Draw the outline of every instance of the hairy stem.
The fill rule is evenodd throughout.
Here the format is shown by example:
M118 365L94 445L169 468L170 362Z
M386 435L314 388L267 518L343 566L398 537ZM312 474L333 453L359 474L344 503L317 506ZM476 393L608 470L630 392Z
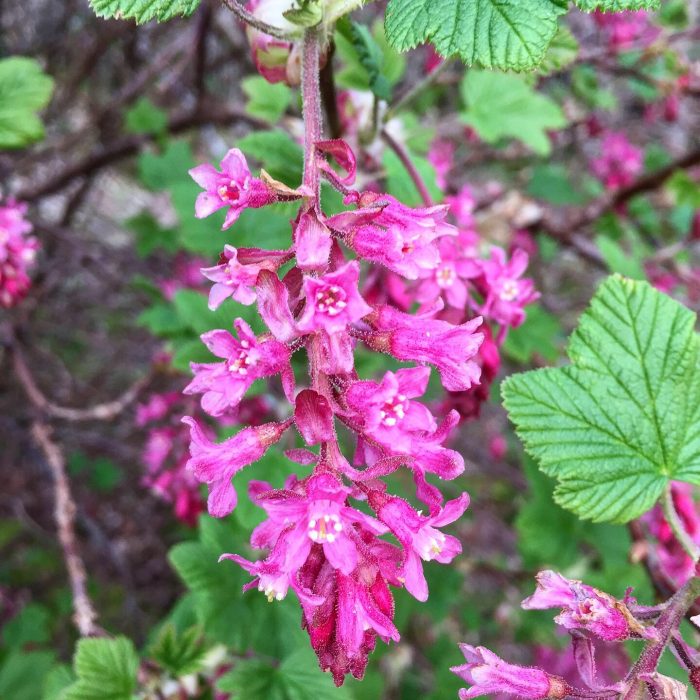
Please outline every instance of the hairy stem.
M320 90L320 37L318 31L314 28L306 29L303 42L302 73L302 94L304 129L304 166L303 183L313 192L314 202L318 204L320 189L320 178L319 169L316 159L315 144L321 139L322 127L321 97Z
M672 488L670 483L662 495L661 503L665 519L671 528L676 538L683 548L693 561L697 561L700 557L700 550L687 531L675 507L673 500Z
M433 205L432 197L422 177L416 168L405 148L385 129L382 129L381 135L386 144L394 151L414 183L425 205L429 207Z
M671 641L674 632L689 609L700 595L700 577L694 575L670 600L660 616L655 628L658 634L657 639L648 642L638 660L630 672L627 679L629 687L622 700L641 700L645 695L646 685L639 675L656 671L657 666L664 651Z

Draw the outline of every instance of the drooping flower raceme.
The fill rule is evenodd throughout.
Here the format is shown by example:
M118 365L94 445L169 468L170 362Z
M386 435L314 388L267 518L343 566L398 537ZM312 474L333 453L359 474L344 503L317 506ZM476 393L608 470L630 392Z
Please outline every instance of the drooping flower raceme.
M8 308L18 303L27 293L31 284L28 272L34 262L38 248L38 243L36 239L28 235L33 229L32 225L25 217L27 210L26 204L9 201L0 207L0 306Z
M594 173L609 190L615 190L630 185L643 169L643 153L641 149L630 142L624 132L605 132L600 145L600 155L593 160L591 165Z
M185 392L200 395L203 411L218 419L237 407L254 380L279 378L289 407L277 406L277 421L249 427L219 443L201 422L186 417L191 433L189 466L197 480L209 486L208 513L222 518L237 506L236 475L256 462L282 437L289 448L293 424L306 447L287 450L288 458L312 468L306 478L289 477L283 485L251 481L248 495L268 516L251 534L251 546L263 552L254 562L237 552L223 555L253 576L250 585L276 601L293 591L301 602L304 626L321 665L340 685L348 672L361 678L376 640L397 641L392 588L404 587L419 600L430 594L422 568L426 562L450 563L462 550L459 540L441 529L457 521L469 504L467 493L447 502L432 479L454 479L466 469L461 455L446 444L461 415L448 408L439 421L421 400L434 367L447 391L463 392L479 386L482 362L477 357L485 336L472 295L483 295L475 286L477 278L486 278L467 211L466 195L462 195L461 230L447 221L449 205L410 208L386 193L349 190L355 179L356 156L343 140L314 141L307 153L304 183L294 191L264 175L253 177L242 154L233 148L216 171L211 165L195 168L191 174L205 190L196 204L198 217L228 207L225 227L232 225L245 207L258 207L280 200L301 200L287 250L242 249L227 244L218 264L202 271L213 283L209 306L218 307L230 297L246 305L255 302L268 332L236 319L237 338L223 328L208 332L201 339L220 361L193 365L194 377ZM376 379L359 376L354 354L359 342L409 365ZM411 471L424 512L388 492L382 478L402 467ZM343 193L346 210L326 216L317 193L320 175ZM383 291L388 278L398 294L400 284L405 284L407 305L399 311ZM341 426L355 438L353 459L344 456L336 431ZM292 370L292 359L301 352L308 363L308 380ZM424 291L419 314L407 313L418 288ZM520 259L502 273L519 280L523 270ZM451 306L454 319L440 317L445 301ZM515 303L527 303L526 292Z

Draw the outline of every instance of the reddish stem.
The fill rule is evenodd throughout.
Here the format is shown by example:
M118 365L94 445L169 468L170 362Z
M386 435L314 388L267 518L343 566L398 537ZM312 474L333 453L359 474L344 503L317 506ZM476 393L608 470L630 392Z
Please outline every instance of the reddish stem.
M311 27L304 33L302 63L302 82L301 86L305 135L304 140L304 167L303 184L312 190L314 198L314 204L318 209L320 190L320 173L316 157L315 144L321 140L322 128L322 119L320 87L320 39L318 31Z
M700 577L694 575L671 599L661 614L655 628L659 635L657 640L648 641L640 657L628 675L629 688L622 700L640 700L644 697L646 687L644 682L638 677L642 674L655 672L663 652L669 644L673 634L688 610L700 595Z

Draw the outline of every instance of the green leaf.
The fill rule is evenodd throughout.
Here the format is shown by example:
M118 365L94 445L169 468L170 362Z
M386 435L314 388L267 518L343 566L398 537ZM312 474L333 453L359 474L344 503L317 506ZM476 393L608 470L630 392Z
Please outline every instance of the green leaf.
M246 541L249 530L243 530L234 519L224 521L204 516L200 519L200 542L185 542L177 545L169 551L170 562L192 593L198 623L206 632L208 640L223 643L239 654L254 650L259 654L280 658L303 644L305 636L300 627L298 604L289 596L284 600L271 603L257 589L244 594L241 587L250 581L250 576L237 565L229 561L217 562L221 553L231 551L251 556ZM270 634L275 629L285 629L285 634ZM236 482L236 487L242 489L242 485Z
M164 150L158 153L144 152L139 156L138 163L139 176L143 185L152 190L156 191L168 189L175 183L192 182L187 171L194 166L194 160L191 148L184 140L168 141Z
M10 700L34 700L40 698L44 681L54 663L54 652L42 651L37 651L25 653L18 651L13 651L8 654L0 665L0 698Z
M44 135L44 127L36 113L49 103L53 90L54 82L52 78L44 73L41 66L36 60L23 57L11 57L0 60L0 148L20 148L42 139Z
M273 124L278 122L284 114L290 104L292 93L289 87L282 83L271 84L261 76L251 76L246 78L241 82L241 86L248 99L245 109L248 114L260 118Z
M136 134L161 134L165 131L168 121L167 113L157 107L146 97L141 97L127 112L125 116L125 132Z
M288 10L283 12L283 16L289 21L298 26L305 28L314 27L322 21L323 17L323 8L319 0L296 0L296 6Z
M19 648L28 643L45 643L50 639L49 628L50 615L48 610L42 605L31 603L25 606L18 614L4 625L2 629L2 640L9 647Z
M74 660L74 669L78 679L66 692L65 700L130 700L136 688L136 681L139 659L132 642L123 636L112 639L100 638L84 638L79 640Z
M684 206L688 206L694 209L700 209L700 184L683 170L677 170L666 182L665 187L673 197L677 205Z
M173 624L166 624L160 632L156 641L150 648L148 653L150 657L166 670L177 677L197 672L201 668L203 659L206 655L207 650L203 643L201 628L195 626L179 634Z
M574 0L575 4L582 10L588 12L592 12L598 10L605 12L618 12L630 10L657 10L660 6L660 0Z
M633 279L640 280L647 279L643 266L643 260L642 256L638 255L639 250L635 250L631 253L623 248L617 241L613 240L607 236L600 235L595 238L596 244L604 259L606 264L611 272L617 273Z
M505 137L517 138L540 155L547 155L552 148L546 130L557 129L566 125L567 121L560 107L549 98L536 92L521 76L473 69L466 72L461 88L467 109L461 115L464 122L472 126L483 139L489 143L494 143Z
M596 69L589 65L579 65L574 67L571 76L571 86L574 93L578 98L591 108L611 111L615 109L617 105L617 97L612 91L601 88L598 77L598 73Z
M557 346L557 341L562 333L562 327L557 317L544 310L540 305L528 306L526 320L522 325L510 331L503 346L504 352L511 358L521 363L530 362L535 355L542 357L551 362L557 359L559 352Z
M346 687L335 688L331 676L321 671L312 652L304 647L290 655L277 667L268 662L261 660L242 661L236 664L232 670L220 679L217 685L218 689L246 700L349 700L350 694Z
M578 544L584 524L571 513L564 510L555 503L552 496L553 489L552 480L538 470L532 460L524 458L523 467L528 483L527 501L519 511L515 524L518 535L518 548L527 567L553 567L564 569L572 565L580 556Z
M568 2L561 0L390 0L386 13L387 38L395 48L405 51L430 40L442 56L459 55L466 64L506 70L531 70L542 62L548 46L557 32L557 17L566 12Z
M383 156L383 164L386 170L387 182L387 191L401 201L411 206L423 206L423 201L412 179L396 154L392 150L386 149ZM431 195L435 200L439 200L442 196L437 186L434 168L426 159L409 151L410 158L427 187Z
M556 163L540 163L533 169L531 178L527 186L527 194L535 198L548 202L557 206L574 205L582 205L591 198L585 195L588 183L578 172L575 185L568 170L564 165Z
M90 0L90 5L98 17L120 19L134 19L138 24L155 19L159 21L165 21L181 16L190 16L200 4L200 0Z
M173 253L177 252L178 248L177 232L173 229L169 229L163 228L153 216L145 211L125 221L125 226L135 234L136 238L136 250L140 257L144 257L152 253L158 249Z
M264 169L273 177L295 187L300 183L303 169L303 150L287 133L277 130L273 131L261 131L250 133L238 142L238 146L247 156L251 156L259 161Z
M382 73L383 55L382 51L367 27L356 22L350 22L348 34L357 55L358 61L367 74L367 83L370 90L380 99L390 100L392 91L389 82Z
M70 667L65 664L60 664L53 667L46 677L43 686L42 700L65 700L65 696L66 690L74 683L75 678Z
M541 470L558 480L554 500L586 520L626 522L650 510L671 480L700 484L700 342L694 331L695 313L643 282L636 282L615 275L603 282L571 338L567 352L572 364L561 368L549 368L511 376L502 385L504 404L528 452L539 462Z
M568 27L564 26L560 26L545 55L544 59L538 68L538 72L545 75L559 71L573 63L577 56L579 51L579 43Z
M138 325L148 328L150 332L159 337L169 337L183 333L189 329L188 325L175 311L172 305L168 303L163 303L159 304L155 304L144 311L140 314L137 320Z

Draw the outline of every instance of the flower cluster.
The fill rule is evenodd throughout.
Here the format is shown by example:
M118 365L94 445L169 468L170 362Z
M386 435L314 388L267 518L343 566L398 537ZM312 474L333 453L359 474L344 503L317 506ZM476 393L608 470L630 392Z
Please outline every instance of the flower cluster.
M649 14L643 10L637 11L628 11L609 13L598 11L593 15L596 24L603 32L611 50L617 51L646 46L655 40L659 33L659 28L653 25Z
M300 189L304 202L293 226L293 246L287 251L263 251L226 246L220 264L203 272L214 283L209 303L217 307L228 295L244 303L256 302L267 329L254 331L243 319L234 320L235 335L224 329L207 332L202 339L219 361L191 366L195 376L184 392L200 395L203 411L218 418L237 408L254 380L278 377L291 408L289 418L246 427L220 444L212 440L202 422L186 418L191 434L189 469L196 480L209 486L208 513L221 518L233 510L239 497L231 480L237 472L258 460L294 426L306 446L286 452L293 461L314 465L311 475L303 480L291 475L283 487L253 481L249 495L269 516L251 535L251 547L267 552L263 559L250 561L237 554L223 555L245 568L254 578L253 584L272 600L284 598L291 586L302 603L304 623L322 667L330 670L339 684L348 672L361 677L377 636L386 641L398 640L391 587L404 587L420 601L429 596L422 566L424 561L450 562L461 550L460 542L439 529L457 520L468 506L468 495L446 502L432 478L453 479L465 470L462 457L444 444L459 418L453 410L440 424L419 398L425 393L433 366L446 389L459 393L479 383L480 369L474 359L483 340L480 316L454 324L428 313L413 316L385 302L370 304L362 290L360 260L376 263L397 276L417 281L441 264L440 245L459 234L446 220L447 205L413 210L390 196L344 189L349 210L326 218L313 198ZM230 224L245 205L246 195L226 199L220 194L225 179L227 192L257 191L249 207L275 199L264 194L265 182L253 178L241 154L234 150L223 160L221 172L202 165L192 175L208 190L199 205L199 215L226 205ZM387 373L378 381L359 379L355 370L355 347L358 342L413 365ZM333 159L343 170L345 184L354 179L354 155L343 142L316 142L316 168L340 179L328 164ZM426 504L427 514L388 492L381 478L403 466L412 471L418 498ZM304 350L310 366L307 386L297 387L290 360ZM342 453L337 434L339 426L355 435L356 449L352 464ZM280 266L293 260L296 264L280 278ZM399 546L380 538L391 533Z
M623 694L627 687L624 681L615 682L615 678L628 678L629 661L622 647L610 645L630 639L658 640L661 636L655 625L647 622L659 617L661 609L638 607L628 590L623 601L580 581L568 579L552 570L538 573L536 591L521 604L523 608L529 610L560 609L554 621L570 633L573 642L570 654L555 653L550 650L539 650L537 656L538 666L526 668L507 663L486 648L460 645L468 663L450 669L472 686L459 692L462 700L488 694L502 694L535 700L547 698L590 697L592 691L602 697ZM651 684L665 682L665 677L642 679ZM596 652L600 654L601 664L596 663ZM541 666L546 666L557 673L545 671ZM577 684L586 686L582 690Z
M257 304L262 324L233 320L234 331L219 328L201 336L217 361L191 364L194 376L184 393L201 396L201 409L217 420L237 410L254 381L276 382L290 409L278 409L275 420L247 426L222 442L214 441L205 424L191 417L183 419L190 430L190 458L186 464L196 480L208 486L208 512L215 517L226 517L237 506L236 474L261 459L272 446L284 440L288 459L312 469L308 477L289 476L283 485L251 480L248 495L268 516L251 534L250 546L264 553L255 561L238 552L221 555L244 568L254 579L249 583L273 601L283 599L291 589L301 602L304 626L321 665L340 685L348 673L361 678L377 638L397 641L392 588L403 587L421 602L429 595L423 562L450 563L461 551L460 541L441 530L460 518L470 503L466 492L447 502L434 480L454 480L466 469L461 455L446 444L463 414L446 404L437 418L422 400L434 369L445 391L456 397L479 390L482 375L490 382L499 364L493 329L483 319L499 326L498 339L524 319L523 307L537 297L531 281L523 278L528 255L517 250L509 260L498 247L481 256L472 215L475 203L469 188L458 192L445 204L410 207L374 186L354 189L357 156L345 140L321 140L312 105L307 105L304 182L295 191L264 174L254 178L241 151L231 149L218 169L202 164L190 173L205 191L197 199L196 214L201 217L226 208L225 229L232 225L245 207L261 207L280 200L301 200L287 251L225 246L218 264L202 271L211 282L210 307L215 309L229 297L245 305ZM389 355L405 365L376 379L358 376L356 357L359 346ZM402 467L411 473L422 509L390 493L383 478ZM321 208L319 182L322 177L343 194L345 209L329 216ZM305 356L309 376L301 378L297 362ZM349 439L353 444L352 460L343 453ZM304 61L321 59L304 53Z
M624 133L610 131L603 134L600 146L600 155L592 161L591 166L594 173L608 190L615 190L630 185L643 169L643 154L641 149L631 143Z
M143 479L143 484L162 500L172 505L175 516L182 522L190 526L194 526L200 513L205 509L200 495L198 482L186 468L187 460L188 435L179 422L173 419L182 409L182 396L179 392L153 393L146 402L137 406L136 423L138 427L147 429L147 436L142 455L142 460L146 470Z
M0 306L7 308L14 306L26 296L31 283L28 272L34 262L39 245L36 239L28 235L33 229L32 225L25 217L27 209L26 204L9 201L4 205L0 206Z

